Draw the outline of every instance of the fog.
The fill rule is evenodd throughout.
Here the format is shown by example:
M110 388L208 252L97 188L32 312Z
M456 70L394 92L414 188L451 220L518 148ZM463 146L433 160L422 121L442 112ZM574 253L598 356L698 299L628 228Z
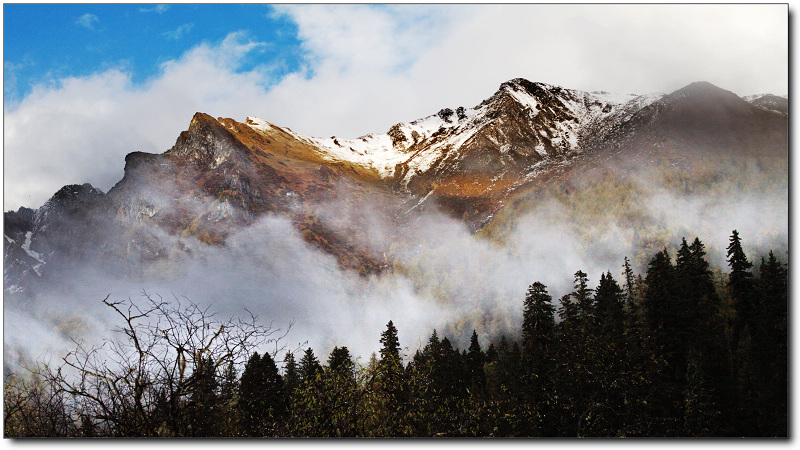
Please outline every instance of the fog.
M472 234L464 223L452 218L427 203L399 219L380 204L359 204L357 211L350 202L312 206L332 230L363 229L369 253L389 260L394 270L366 276L342 268L333 256L306 242L287 217L269 214L226 238L225 245L207 245L190 237L170 235L158 229L150 230L164 248L172 249L166 260L152 265L136 277L120 275L101 257L63 269L58 285L41 287L28 298L6 297L4 362L7 370L35 361L57 361L74 339L98 345L120 321L101 301L109 294L111 299L140 299L143 291L168 298L184 296L225 318L253 312L265 323L290 332L280 343L294 353L310 346L323 363L334 346L346 346L364 362L380 348L379 337L392 319L408 358L425 342L434 328L464 349L474 328L484 349L503 333L512 334L521 326L523 301L528 286L538 280L546 285L555 302L573 289L573 274L580 269L588 274L590 287L595 287L602 272L610 271L621 284L623 258L631 257L636 272L643 274L651 254L666 246L673 258L681 237L702 239L713 267L727 271L725 251L732 229L738 229L748 258L755 263L772 248L783 261L788 244L788 192L785 179L778 178L745 193L722 189L701 194L679 194L657 185L644 187L641 206L648 228L662 230L663 241L644 243L639 229L618 223L613 217L599 217L588 225L556 198L543 198L529 211L512 222L502 240L489 239Z

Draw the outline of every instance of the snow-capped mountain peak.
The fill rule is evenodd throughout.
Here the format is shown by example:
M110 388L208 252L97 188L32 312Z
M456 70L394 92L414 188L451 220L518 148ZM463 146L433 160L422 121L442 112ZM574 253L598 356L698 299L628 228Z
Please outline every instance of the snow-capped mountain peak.
M373 133L354 139L309 137L255 117L248 117L245 123L257 133L266 134L280 130L315 148L319 157L330 163L347 163L375 173L379 179L394 181L408 187L416 175L428 172L443 162L457 160L473 151L495 146L500 150L499 161L510 160L516 152L527 158L531 155L535 161L558 155L581 153L583 141L604 131L595 124L601 121L607 124L619 121L661 96L640 96L633 94L611 94L604 92L584 92L518 78L503 83L494 95L473 108L443 108L438 113L419 119L394 125L385 133Z

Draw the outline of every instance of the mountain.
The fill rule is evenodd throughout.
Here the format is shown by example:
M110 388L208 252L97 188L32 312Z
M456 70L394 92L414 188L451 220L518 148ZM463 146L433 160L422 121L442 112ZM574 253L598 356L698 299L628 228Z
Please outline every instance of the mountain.
M726 91L706 82L697 82L676 91L644 107L620 127L614 138L603 143L607 147L611 145L622 148L637 148L654 153L667 153L671 155L690 159L699 155L727 155L788 157L788 133L786 116L775 112L755 107L731 92Z
M789 105L788 96L778 96L770 94L758 94L760 95L745 96L743 99L755 106L768 110L776 111L788 115Z
M141 277L155 264L192 258L193 246L224 246L228 237L267 215L286 216L307 242L336 257L341 267L366 275L393 270L385 251L370 247L365 225L379 214L401 224L427 208L435 208L463 222L473 233L483 229L520 197L540 195L549 187L565 185L615 168L635 172L648 165L667 164L691 165L697 161L719 158L788 159L788 110L781 98L767 95L746 100L708 83L694 83L670 94L637 95L579 91L517 78L501 84L496 93L473 108L445 108L425 118L397 124L382 134L370 134L354 139L308 137L252 116L244 122L197 113L171 149L159 155L137 152L126 155L124 177L105 194L88 184L65 186L38 210L23 209L4 213L4 289L8 294L28 291L32 279L57 280L59 271L48 267L78 265L84 258L99 257L109 269ZM348 211L347 221L337 220L329 205Z

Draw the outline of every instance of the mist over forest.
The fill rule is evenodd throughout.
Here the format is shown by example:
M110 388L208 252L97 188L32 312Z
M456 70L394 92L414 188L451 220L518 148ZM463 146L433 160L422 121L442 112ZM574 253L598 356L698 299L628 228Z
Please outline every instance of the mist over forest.
M779 166L761 170L752 165L707 184L697 183L684 193L674 188L660 171L627 179L610 174L567 196L553 193L529 201L534 205L508 221L473 234L463 222L448 216L431 205L413 209L400 221L379 203L332 202L313 206L333 229L357 229L370 252L391 262L391 271L363 276L339 265L333 256L306 242L286 217L267 215L228 237L223 245L207 245L190 237L175 237L156 229L151 230L170 253L165 262L147 265L135 276L119 272L99 255L57 268L58 282L36 287L30 296L6 295L5 367L7 371L38 360L57 361L75 339L101 343L116 320L101 302L109 294L113 299L140 298L143 291L169 299L185 297L226 317L251 312L276 327L290 330L283 343L294 352L310 347L324 356L334 347L345 345L364 360L379 349L375 338L389 319L395 322L406 355L412 355L424 342L433 328L463 348L476 329L484 346L515 330L522 319L522 301L526 287L535 280L547 285L555 299L572 291L572 282L566 275L582 269L594 282L607 271L619 276L625 256L631 259L635 271L642 274L651 255L665 247L674 255L679 239L700 237L706 245L711 268L723 270L727 267L725 249L731 229L739 230L748 254L764 255L771 250L784 260L788 250L788 176ZM622 206L635 209L624 216L606 213Z

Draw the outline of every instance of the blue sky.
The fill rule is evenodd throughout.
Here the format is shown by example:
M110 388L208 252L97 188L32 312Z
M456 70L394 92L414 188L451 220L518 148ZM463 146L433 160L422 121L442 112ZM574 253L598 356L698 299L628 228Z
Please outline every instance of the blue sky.
M788 5L457 5L367 5L363 4L245 5L5 4L3 8L4 78L4 208L38 207L65 184L88 182L105 192L122 178L125 154L135 151L160 153L170 148L196 112L243 121L251 115L311 136L354 138L371 132L384 133L394 124L434 114L442 108L473 107L493 94L502 82L519 77L579 90L630 93L670 92L695 81L707 81L742 96L759 93L788 94Z
M238 71L248 71L256 65L271 65L275 71L273 80L299 69L300 55L296 24L287 17L276 14L271 6L250 4L234 5L207 4L135 5L107 4L5 4L4 9L4 67L6 100L18 99L28 94L34 85L53 83L64 77L84 76L113 67L123 68L131 74L132 81L139 83L158 74L161 63L175 59L198 43L220 41L233 31L243 30L251 38L267 45L259 52L239 61Z

